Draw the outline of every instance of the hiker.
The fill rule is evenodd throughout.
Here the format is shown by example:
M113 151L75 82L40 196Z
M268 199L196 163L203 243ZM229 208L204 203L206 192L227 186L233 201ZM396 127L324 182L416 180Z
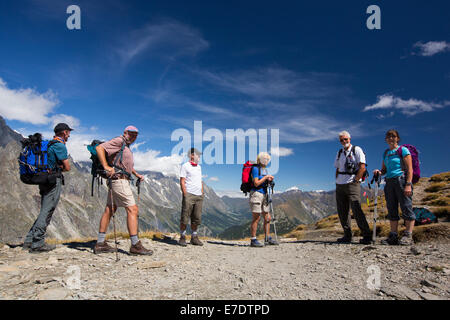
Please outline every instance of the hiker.
M41 199L41 207L40 212L32 227L29 231L24 241L23 249L29 249L31 253L47 252L56 248L56 245L45 244L45 238L46 230L51 220L60 198L61 193L64 182L64 178L61 172L68 172L71 168L68 158L68 154L66 144L70 136L72 129L65 123L58 123L54 129L54 135L52 143L48 148L47 153L47 159L48 166L52 173L57 173L55 183L51 183L39 184L39 188Z
M346 131L339 132L339 140L343 148L339 150L336 156L334 164L336 171L336 199L338 214L344 233L342 238L336 239L340 243L351 243L352 239L351 220L351 216L349 213L350 206L358 226L363 236L358 243L365 244L370 244L372 240L369 226L364 213L361 208L360 197L361 187L360 183L363 176L366 172L366 161L364 152L359 146L352 146L350 134Z
M182 205L180 223L180 234L179 245L183 246L187 246L186 239L186 228L190 218L192 233L190 243L194 245L202 246L203 244L198 237L197 229L201 222L202 207L204 196L204 191L203 187L201 166L199 164L200 156L203 154L195 148L191 148L188 153L190 161L185 163L181 166L180 177L180 185L182 193Z
M249 202L252 214L252 220L250 228L251 238L250 247L264 247L264 245L277 245L277 242L269 236L270 232L270 224L271 218L268 200L268 184L274 180L274 176L268 174L266 169L271 159L270 155L266 152L260 152L257 157L257 165L253 167L251 173L253 184L253 186L250 192ZM264 217L264 222L265 244L262 243L257 240L256 235L258 223L261 215Z
M412 185L413 175L412 157L410 151L405 147L401 147L402 157L399 155L399 145L400 137L397 131L392 129L387 132L385 138L389 148L384 152L381 171L377 169L372 173L377 174L386 175L386 184L384 188L385 197L388 214L388 218L390 222L390 232L387 238L381 241L382 244L391 245L409 245L413 244L412 234L416 217L412 207L412 201L413 189ZM402 238L398 240L398 226L399 216L398 209L399 203L402 211L402 217L405 221L406 227ZM402 167L402 158L404 162Z
M94 249L95 254L110 252L115 252L116 250L107 244L106 237L106 233L111 218L116 211L118 207L124 207L127 213L127 225L131 241L130 253L134 255L152 255L153 251L144 247L138 237L138 227L139 209L136 203L130 186L131 174L132 174L142 181L144 177L135 171L132 151L130 149L130 145L135 142L138 135L138 129L132 125L125 128L123 135L101 144L96 147L98 158L108 177L108 182L109 188L106 206L100 222L98 239Z

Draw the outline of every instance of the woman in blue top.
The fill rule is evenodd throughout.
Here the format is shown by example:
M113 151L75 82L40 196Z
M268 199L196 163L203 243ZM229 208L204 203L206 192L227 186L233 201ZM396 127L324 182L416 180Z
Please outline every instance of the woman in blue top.
M415 219L415 215L412 209L412 177L413 175L412 160L409 150L403 146L401 151L402 157L399 156L400 151L398 151L399 147L400 136L396 130L389 130L386 134L386 141L390 147L384 152L383 157L382 170L374 170L373 174L386 174L386 184L384 188L387 210L388 208L388 218L390 221L390 233L387 239L381 241L382 244L397 245L395 244L405 245L409 245L413 244L412 235ZM398 222L400 218L398 212L398 207L399 203L402 211L402 217L406 224L406 229L402 238L398 240Z
M253 180L254 187L251 189L249 202L253 217L250 229L251 233L251 241L250 245L253 247L263 247L264 245L257 240L256 236L257 226L261 215L265 216L264 217L265 245L274 245L279 244L269 236L270 230L270 225L271 217L269 211L269 206L267 196L267 191L268 183L273 181L274 177L267 174L267 170L266 168L271 159L269 154L265 152L261 152L257 157L257 166L253 166L251 175Z

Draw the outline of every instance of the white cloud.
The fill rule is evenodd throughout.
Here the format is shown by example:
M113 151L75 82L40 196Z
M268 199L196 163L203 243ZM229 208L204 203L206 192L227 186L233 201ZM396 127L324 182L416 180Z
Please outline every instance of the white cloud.
M216 182L220 181L219 180L219 178L217 177L211 177L207 180L211 181Z
M49 119L51 120L52 128L53 128L59 123L65 123L69 125L69 127L70 127L76 130L76 129L80 127L80 120L72 116L63 114L58 114L53 116Z
M449 43L445 41L430 41L425 43L421 42L418 42L414 44L414 48L418 48L419 50L418 55L425 56L432 56L439 53L447 51L450 51L450 43Z
M430 112L436 109L442 108L450 105L450 101L445 101L440 103L428 102L412 98L405 100L402 99L389 94L377 96L378 101L375 104L367 106L363 109L364 112L373 110L382 109L397 109L403 114L411 116L419 113L426 112Z
M175 155L165 156L159 157L161 151L151 150L144 151L137 151L133 152L135 168L138 172L140 170L161 172L166 175L173 176L179 176L182 161L184 157L181 155Z
M55 94L50 90L44 93L40 93L35 90L30 88L22 89L10 89L4 81L0 77L0 114L7 119L12 120L16 120L37 125L48 124L50 121L49 115L59 103L59 102Z
M294 153L293 150L294 149L281 147L276 148L272 147L270 153L272 156L276 156L281 157L292 155Z
M199 31L187 25L174 20L167 19L158 23L150 24L139 30L128 33L124 42L117 51L124 65L128 64L134 59L146 52L151 52L153 57L156 56L166 58L172 60L180 56L194 56L209 47L209 43L202 37Z

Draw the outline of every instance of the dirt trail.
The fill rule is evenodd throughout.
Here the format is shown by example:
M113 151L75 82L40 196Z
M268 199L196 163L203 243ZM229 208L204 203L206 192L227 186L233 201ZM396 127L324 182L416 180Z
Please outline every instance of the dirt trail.
M412 251L410 247L365 246L357 244L336 244L333 238L318 238L311 240L301 240L263 248L250 248L247 242L216 243L210 240L202 247L189 246L184 248L174 244L176 240L169 240L165 242L142 239L144 245L153 249L155 253L149 257L127 256L130 240L119 240L120 261L115 263L115 254L93 255L92 250L93 242L60 245L51 253L31 254L19 247L13 248L6 246L0 249L0 299L245 299L450 299L449 279L450 275L450 253L448 243L432 243L416 245ZM381 290L367 288L369 266L379 266Z

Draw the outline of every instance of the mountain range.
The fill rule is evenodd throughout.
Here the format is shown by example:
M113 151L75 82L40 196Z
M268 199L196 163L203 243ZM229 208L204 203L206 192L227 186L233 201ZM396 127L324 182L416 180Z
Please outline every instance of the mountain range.
M23 136L9 127L0 115L0 183L2 190L0 194L0 242L19 241L27 232L35 220L40 208L40 199L38 187L23 184L19 178L19 167L17 159L21 149L20 141ZM71 159L72 170L64 174L65 182L60 201L48 229L48 236L59 239L96 237L100 218L105 207L107 191L106 183L95 185L94 196L91 196L91 187L90 162L75 162ZM164 232L178 232L182 196L178 179L173 176L167 176L157 172L140 172L145 176L146 182L141 184L141 191L139 197L139 230L158 230ZM205 200L203 205L202 224L199 228L199 234L203 236L218 236L229 239L248 236L249 224L251 217L247 198L219 197L210 186L205 185ZM273 198L274 212L278 219L277 230L287 232L301 223L312 223L336 212L334 192L303 192L299 190L292 190L282 193L276 193ZM126 232L126 213L122 207L116 216L117 230ZM133 189L134 197L138 199L135 186Z

